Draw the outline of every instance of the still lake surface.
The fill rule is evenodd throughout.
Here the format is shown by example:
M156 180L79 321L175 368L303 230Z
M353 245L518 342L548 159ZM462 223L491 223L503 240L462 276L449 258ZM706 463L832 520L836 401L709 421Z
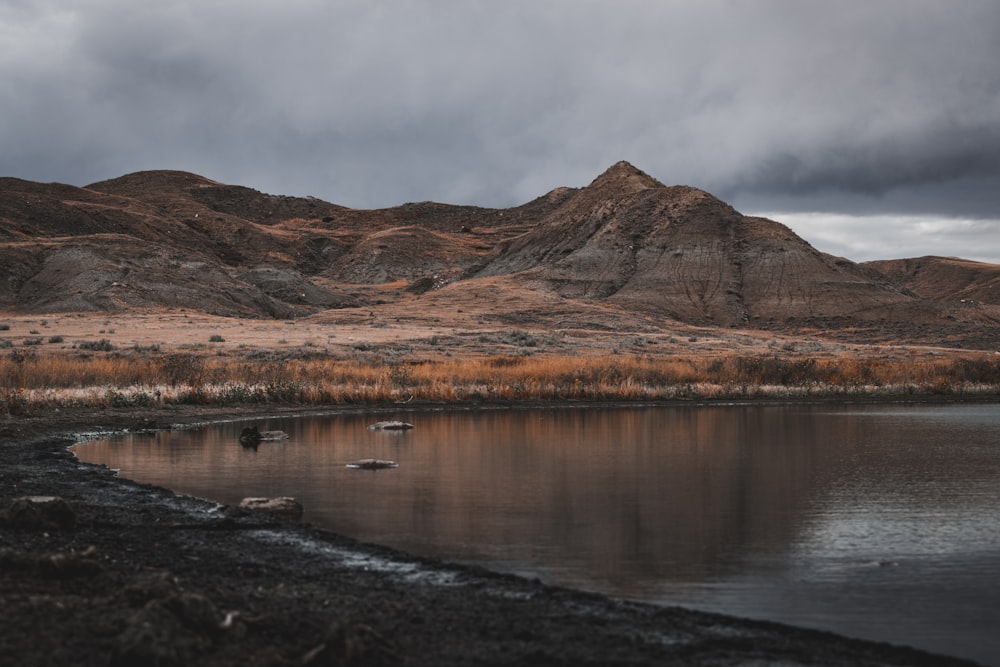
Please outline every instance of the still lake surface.
M284 430L291 438L246 449L237 444L244 422L86 442L74 450L80 459L119 469L121 476L232 505L247 496L295 496L306 508L305 520L343 534L425 555L538 577L543 581L634 599L819 628L857 637L905 644L1000 666L1000 405L881 406L735 405L704 407L587 408L418 412L378 416L351 414L255 420L262 430ZM379 471L348 470L347 462L372 457L396 460L399 468ZM370 431L367 425L390 417L412 422L416 428L400 432Z

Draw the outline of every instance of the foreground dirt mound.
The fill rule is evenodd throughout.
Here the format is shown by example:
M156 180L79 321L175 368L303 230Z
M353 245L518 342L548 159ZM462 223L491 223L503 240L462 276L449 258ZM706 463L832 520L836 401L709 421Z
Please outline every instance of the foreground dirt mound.
M516 208L492 209L425 202L367 211L349 209L316 199L275 196L177 171L140 172L81 188L0 178L0 308L20 313L121 312L139 308L180 308L222 316L294 318L334 309L357 309L384 321L415 310L442 326L464 326L456 316L470 293L492 289L490 318L519 319L534 301L564 302L568 308L609 315L593 323L597 328L714 327L831 337L850 342L906 342L992 349L1000 347L997 284L1000 267L956 260L906 260L862 265L820 253L779 222L745 216L706 192L687 186L667 186L629 164L621 161L584 188L560 188ZM559 325L545 317L536 326Z

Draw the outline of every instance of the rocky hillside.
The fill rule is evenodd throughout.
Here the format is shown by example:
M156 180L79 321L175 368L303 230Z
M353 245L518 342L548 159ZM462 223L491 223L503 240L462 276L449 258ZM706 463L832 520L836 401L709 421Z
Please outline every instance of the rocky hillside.
M745 216L706 192L687 186L667 187L624 161L613 166L589 186L567 196L532 229L495 249L481 273L492 275L522 272L549 283L561 296L577 299L601 299L692 323L737 326L787 319L861 314L876 308L913 301L913 295L881 274L848 261L821 254L779 222Z
M0 310L19 312L124 311L131 309L184 308L220 315L289 318L330 310L360 309L386 314L419 313L445 323L458 314L546 325L545 318L580 316L600 327L670 327L670 323L819 334L853 340L906 341L998 348L1000 266L936 258L858 264L821 253L778 222L744 216L710 194L692 187L666 185L622 161L582 188L560 188L516 208L490 209L425 202L378 210L354 210L316 199L275 196L181 172L145 171L81 188L0 178Z
M924 298L954 301L970 304L1000 305L1000 265L989 264L956 258L931 256L921 258L874 261L862 265L878 271Z

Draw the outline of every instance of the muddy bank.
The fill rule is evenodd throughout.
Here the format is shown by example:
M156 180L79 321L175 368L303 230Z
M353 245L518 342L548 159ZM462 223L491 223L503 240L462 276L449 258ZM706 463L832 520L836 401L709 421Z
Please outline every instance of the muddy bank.
M654 664L722 665L756 663L847 665L926 665L971 664L905 648L852 640L830 634L679 609L622 602L469 567L449 565L358 542L291 521L175 495L166 490L119 479L107 469L81 464L66 450L73 433L159 427L260 414L260 409L181 408L138 411L62 412L0 420L0 665L282 665L389 664L393 665ZM15 498L52 495L62 501L23 503ZM268 414L295 414L303 410L267 407Z

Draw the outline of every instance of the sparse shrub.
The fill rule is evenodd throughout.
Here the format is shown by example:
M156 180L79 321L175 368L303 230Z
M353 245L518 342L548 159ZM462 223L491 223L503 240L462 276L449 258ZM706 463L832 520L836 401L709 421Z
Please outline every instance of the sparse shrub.
M26 350L24 351L15 349L10 352L8 359L17 366L21 366L27 363L33 363L38 361L38 353L33 350Z
M390 382L396 387L401 388L410 387L413 383L413 374L410 368L403 365L395 365L390 369L389 376Z
M539 343L538 339L533 335L524 331L516 330L509 333L512 344L515 344L519 346L530 347L537 347Z
M494 356L486 359L485 361L486 365L496 368L511 367L520 365L524 363L526 357L512 356Z
M204 368L204 361L195 355L178 353L164 356L159 361L160 370L166 382L175 387L179 384L188 384L194 386L201 384Z
M23 340L23 345L28 346L40 345L43 341L43 338L39 336L39 337L30 338Z
M210 336L209 341L210 342L218 343L225 342L225 340L221 335L217 334L212 334L214 335Z
M276 354L269 350L250 350L244 354L244 358L249 361L267 361L277 358Z
M84 341L78 342L76 346L79 349L91 351L112 351L117 348L107 339L102 338L97 341Z
M817 370L817 363L815 359L809 359L792 360L776 357L744 357L736 359L736 380L741 383L759 385L801 386L820 379L820 375Z
M964 382L990 384L1000 384L1000 359L989 360L985 359L959 359L952 368L950 375L955 381Z
M6 323L0 323L0 331L6 331L10 330L10 325Z
M248 404L266 402L267 398L265 391L258 387L245 384L226 384L218 393L217 397L219 402L225 404Z
M15 416L25 415L28 411L28 403L26 394L23 389L16 387L10 388L0 386L0 414Z
M53 344L64 343L64 337L60 335L55 335L48 338L48 343Z
M180 404L185 404L202 405L211 403L213 398L203 387L197 386L178 394L175 400Z
M28 332L33 335L37 335L40 333L37 329L33 329Z
M514 329L514 330L499 332L495 334L482 334L478 337L478 341L482 343L498 343L511 345L521 347L538 347L540 344L540 340L530 332Z
M108 406L114 408L143 407L148 407L156 404L157 400L155 396L146 391L141 390L130 392L126 392L115 389L108 389L105 393L104 397Z
M271 380L264 388L265 395L269 401L278 402L296 402L300 400L302 392L302 388L296 383L283 380Z

